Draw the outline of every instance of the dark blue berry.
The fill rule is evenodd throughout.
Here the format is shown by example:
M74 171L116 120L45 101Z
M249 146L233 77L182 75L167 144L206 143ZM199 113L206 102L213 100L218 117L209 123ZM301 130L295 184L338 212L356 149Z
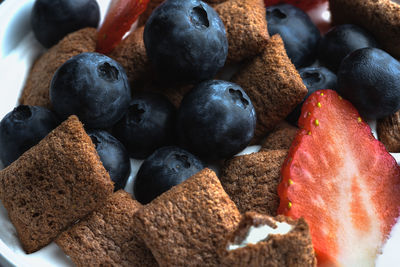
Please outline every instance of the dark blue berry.
M53 129L58 126L59 122L57 118L53 112L45 108L37 106L28 106L22 105L15 108L2 119L0 123L0 159L5 167L7 166L17 159L27 150L38 143Z
M31 21L32 29L38 41L44 46L48 48L54 45L69 33L73 32L86 27L97 27L100 19L100 10L97 1L93 0L36 0L31 15Z
M318 90L325 89L329 89L336 90L337 86L337 78L335 74L328 69L324 67L305 67L307 68L302 68L298 70L304 84L307 88L308 92L306 96L300 104L288 115L287 120L288 121L296 126L301 113L301 108L303 104L305 99L314 92Z
M112 59L104 55L96 53L83 53L73 57L64 63L55 73L51 82L50 91L50 98L54 109L57 114L64 119L73 114L77 115L87 128L102 129L110 127L122 118L128 107L131 99L130 94L130 89L125 71L121 65Z
M289 4L281 4L272 6L266 8L266 16L268 24L268 30L271 36L278 33L281 36L284 43L287 54L296 68L298 68L312 64L315 60L317 46L320 39L320 32L316 26L305 12L300 9Z
M193 155L183 149L176 147L171 146L160 148L157 150L144 161L137 174L134 184L134 193L135 197L140 203L145 204L149 203L155 198L176 185L181 183L204 168L203 163Z
M343 97L348 99L358 110L362 116L368 119L378 119L392 114L400 109L400 85L399 81L400 73L400 63L390 55L384 51L377 48L363 48L354 51L343 59L338 72L338 91Z
M129 156L127 151L121 142L120 142L108 132L101 130L91 130L87 132L94 144L102 162L104 167L109 173L111 179L114 183L114 191L125 188L125 186L131 170L130 165L130 161Z
M130 154L134 158L146 158L158 148L172 143L175 131L175 125L176 109L165 97L160 94L154 93L143 93L135 95L130 104L128 111L120 121L114 126L114 134L127 148Z
M181 144L191 152L203 158L207 158L212 160L219 159L228 158L239 152L248 145L254 134L254 130L256 123L256 116L254 108L250 99L241 87L236 84L230 82L218 80L210 80L202 83L193 88L183 99L180 107L178 111L177 122L177 131Z
M344 57L353 51L361 48L368 47L378 47L377 43L373 36L368 32L362 28L358 26L350 24L344 24L342 25L338 25L333 28L323 36L320 42L318 50L318 58L321 63L329 68L335 72L338 70L340 64Z
M203 2L198 0L167 0L155 10L147 21L144 32L144 41L148 57L157 70L159 75L168 80L177 81L200 81L213 78L219 69L224 66L228 51L228 44L224 25L216 12L210 6Z

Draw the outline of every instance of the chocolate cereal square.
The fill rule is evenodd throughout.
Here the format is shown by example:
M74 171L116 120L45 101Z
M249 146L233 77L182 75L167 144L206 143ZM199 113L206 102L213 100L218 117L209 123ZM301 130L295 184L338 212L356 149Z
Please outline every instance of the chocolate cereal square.
M230 0L215 6L215 9L219 15L225 26L229 45L227 61L230 62L238 62L256 55L263 51L269 38L266 16L265 5L263 0Z
M400 57L400 4L390 0L376 0L372 1L360 0L329 0L329 6L332 17L332 22L335 24L355 24L364 28L371 32L383 48L395 57Z
M317 266L315 254L312 244L308 226L304 219L294 220L281 215L274 218L256 213L252 212L247 212L243 217L237 230L223 243L219 251L222 263L221 266L234 267L246 266L253 267L263 266L274 267L288 266L305 267Z
M261 151L275 150L284 149L289 150L298 130L298 128L291 125L285 122L281 122L272 132L268 134L268 135L262 143L260 152Z
M151 253L142 240L136 236L136 230L133 225L133 219L136 213L142 205L132 198L130 194L121 189L110 196L104 206L94 212L89 216L61 234L56 241L61 248L72 260L78 266L114 266L158 266L158 265Z
M292 111L304 98L308 92L297 70L288 57L282 40L279 35L273 35L265 47L264 51L244 67L234 76L232 81L240 85L251 99L257 114L257 124L255 132L255 140L263 137L270 131Z
M113 191L113 184L108 173L104 168L97 153L94 145L76 116L72 116L51 132L38 144L26 152L17 160L0 172L0 197L16 230L24 250L28 253L34 252L50 243L63 231L102 205L107 198Z
M377 131L379 140L381 141L389 152L396 153L400 153L400 111L398 111L392 115L382 118L377 121Z
M139 236L143 239L152 252L160 266L219 266L220 262L216 252L217 247L236 226L240 219L240 215L235 205L230 199L223 189L215 173L209 169L204 169L184 182L164 193L140 210L134 220Z
M268 150L270 151L261 152L235 157L233 159L226 161L221 171L220 180L222 185L227 193L237 206L240 212L244 213L248 211L255 211L264 214L275 216L279 205L279 197L277 191L278 186L281 180L280 175L281 167L287 155L288 150Z
M51 108L51 104L49 94L50 83L55 72L62 64L70 58L81 53L88 52L94 52L96 47L97 33L96 28L85 28L72 33L63 38L60 42L52 47L37 59L33 65L26 82L19 100L20 104L24 105L41 106Z
M143 37L144 27L140 27L131 33L111 52L110 57L112 58L122 65L125 70L130 84L135 87L137 81L142 81L149 77L151 66L148 60L144 44Z

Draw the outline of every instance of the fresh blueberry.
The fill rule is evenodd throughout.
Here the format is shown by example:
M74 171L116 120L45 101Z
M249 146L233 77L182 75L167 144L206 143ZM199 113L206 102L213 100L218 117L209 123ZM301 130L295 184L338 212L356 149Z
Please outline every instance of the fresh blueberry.
M358 110L361 115L368 119L378 119L392 114L400 109L400 85L399 81L400 73L400 63L390 55L384 51L377 48L363 48L354 51L344 58L339 68L338 75L338 91L343 97L348 99Z
M21 105L17 107L3 118L0 123L0 159L5 167L7 166L17 159L27 150L38 143L53 129L58 126L59 122L57 118L53 112L45 108L37 106L29 106Z
M65 118L73 114L77 115L87 128L102 129L110 127L122 118L128 107L131 99L130 94L130 89L125 71L121 65L112 59L104 55L96 53L83 53L73 57L64 63L55 73L51 82L50 91L50 97L54 110L60 117Z
M97 27L100 19L100 10L97 1L93 0L36 0L31 15L31 25L34 33L38 41L44 46L48 48L54 45L69 33L73 32L86 27Z
M180 148L172 146L160 148L157 150L146 159L141 166L137 174L134 184L134 194L136 199L143 204L147 204L160 195L174 186L181 183L204 168L203 163L193 155L186 151Z
M112 181L114 182L114 191L125 188L125 186L131 170L130 165L130 161L129 156L127 151L121 142L120 142L108 132L101 130L90 130L87 132L94 144L102 162L105 169L108 171Z
M178 111L177 122L177 131L181 144L191 152L203 158L207 158L211 160L228 158L239 152L247 146L253 137L256 123L256 116L254 108L251 101L242 88L238 85L230 82L218 80L209 80L201 83L191 90L183 99L180 107Z
M135 95L130 104L128 111L120 121L114 126L114 134L127 148L130 154L134 158L146 158L158 148L167 145L171 144L174 136L175 128L176 109L165 97L160 94L147 92Z
M323 36L320 42L318 50L318 58L321 63L331 69L332 71L337 72L340 64L344 57L353 51L361 48L368 47L379 47L376 41L372 35L364 29L358 26L351 24L344 24L342 25L338 25L333 28Z
M304 84L308 88L308 93L301 103L290 113L286 119L292 124L296 125L301 113L301 108L303 104L305 99L314 92L321 89L331 89L336 90L337 86L337 78L335 74L328 69L324 67L305 67L307 68L302 68L298 70Z
M271 36L278 33L281 36L284 43L287 54L296 68L298 68L312 64L315 60L317 46L320 39L320 32L316 26L305 12L298 8L289 4L281 4L272 6L266 8L266 16L268 24L268 30Z
M166 80L191 82L212 79L220 68L224 66L228 51L228 44L224 25L215 10L205 3L199 0L167 0L155 10L147 21L144 32L144 41L148 57L160 75Z

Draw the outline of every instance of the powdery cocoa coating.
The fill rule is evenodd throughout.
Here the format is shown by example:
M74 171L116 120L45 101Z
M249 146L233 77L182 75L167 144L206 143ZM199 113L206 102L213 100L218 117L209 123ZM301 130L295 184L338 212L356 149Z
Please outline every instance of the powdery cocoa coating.
M89 216L61 234L56 241L57 245L69 256L77 266L154 266L158 265L151 253L142 240L135 235L136 230L132 223L135 214L142 205L132 198L130 194L120 189L112 195L107 201L104 206L94 212Z
M134 220L139 235L150 249L160 266L219 266L220 262L217 256L217 247L236 226L240 219L240 215L235 205L230 199L223 189L215 173L209 169L204 169L179 185L172 188L139 210Z
M379 140L384 144L386 148L389 152L396 153L400 152L400 110L392 115L382 119L377 120L377 131Z
M266 139L262 142L260 151L266 151L271 150L284 149L288 150L291 146L292 142L297 134L298 128L291 125L285 122L281 122L272 132L267 135Z
M72 116L55 129L37 145L26 152L17 160L0 172L0 197L16 230L24 250L28 253L34 252L45 246L55 239L59 234L78 220L84 217L103 204L106 198L113 193L113 184L108 173L104 168L90 138L86 133L76 116Z
M137 80L144 80L149 77L151 68L151 66L148 60L144 44L143 38L144 26L138 28L130 34L111 52L109 56L121 64L125 70L129 81L133 88Z
M221 257L222 266L233 267L238 266L260 267L258 266L278 267L285 266L308 267L317 265L315 254L312 244L308 226L304 219L294 220L281 215L274 218L256 213L250 212L244 215L237 230L224 242L219 250ZM272 220L291 224L294 228L288 233L284 235L271 235L265 240L261 241L256 244L249 244L245 247L229 251L225 248L236 239L243 239L243 236L251 226L270 225Z
M301 78L298 72L287 56L282 39L279 35L275 35L270 38L261 55L254 58L248 65L244 67L233 77L232 81L240 85L246 92L252 101L256 111L257 117L257 123L255 131L255 140L263 137L281 121L303 100L307 93L307 89L303 83Z
M229 45L227 61L230 62L238 62L256 55L263 51L269 37L266 16L265 5L263 0L230 0L215 6L215 9L219 15L225 26Z
M26 82L19 100L20 104L42 106L49 108L51 108L51 103L49 97L49 89L52 78L56 70L66 61L70 58L81 53L88 52L93 52L95 51L97 36L97 32L95 28L85 28L72 33L63 38L60 42L52 47L37 59L33 65Z
M264 214L275 216L279 205L279 197L277 191L278 186L281 180L280 175L281 167L287 155L288 150L268 150L270 151L261 152L235 157L233 159L226 161L221 170L220 180L223 187L227 193L234 202L241 213L249 211L255 211Z
M395 57L400 57L400 5L390 0L372 0L368 1L364 0L329 0L329 6L332 16L332 20L334 24L355 24L365 28L373 34L383 49L387 51Z

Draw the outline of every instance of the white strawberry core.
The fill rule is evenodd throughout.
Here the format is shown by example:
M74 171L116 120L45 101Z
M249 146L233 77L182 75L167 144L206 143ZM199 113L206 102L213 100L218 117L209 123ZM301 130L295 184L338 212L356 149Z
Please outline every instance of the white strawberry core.
M338 256L339 262L344 263L348 266L374 266L375 258L380 251L378 250L382 243L382 234L380 230L382 226L379 220L374 212L375 206L370 199L369 189L364 179L358 179L358 175L364 171L357 168L359 164L353 160L358 156L352 155L349 150L344 153L343 167L339 172L340 174L331 179L340 179L343 186L339 187L340 201L341 202L338 206L341 210L336 214L343 214L343 217L338 218L343 222L339 224L337 236L340 252ZM369 221L368 230L361 227L357 227L357 223L352 216L348 216L345 214L354 214L354 210L351 210L352 205L348 206L354 199L358 200L357 206L361 207L360 216L365 212ZM355 186L360 189L355 192L359 194L353 194ZM375 163L372 161L371 166Z

